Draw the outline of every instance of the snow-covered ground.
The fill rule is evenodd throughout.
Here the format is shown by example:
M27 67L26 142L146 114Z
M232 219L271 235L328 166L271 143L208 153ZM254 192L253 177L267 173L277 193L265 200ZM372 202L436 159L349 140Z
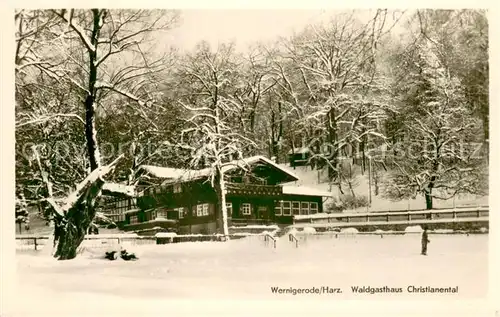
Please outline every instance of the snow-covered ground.
M16 255L18 291L22 294L23 302L30 304L17 307L19 313L29 313L39 316L55 312L65 315L101 313L116 308L124 309L129 305L167 299L305 299L378 299L387 298L387 294L357 294L352 292L351 286L400 287L404 289L403 293L390 295L391 299L439 299L478 298L486 296L488 275L488 235L430 235L429 256L420 256L420 234L374 236L352 235L340 235L336 240L333 236L310 236L301 239L298 249L285 237L279 238L276 250L256 236L224 243L203 242L139 246L127 250L135 253L141 258L135 262L119 260L110 261L99 258L90 251L71 261L57 261L49 257L43 252L25 251ZM341 288L342 294L277 294L272 292L272 287L287 288ZM458 287L458 294L411 294L405 291L409 285L439 287Z

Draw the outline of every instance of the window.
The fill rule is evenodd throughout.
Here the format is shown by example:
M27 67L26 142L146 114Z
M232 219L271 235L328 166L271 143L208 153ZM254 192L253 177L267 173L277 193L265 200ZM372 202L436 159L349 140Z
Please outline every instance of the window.
M231 217L233 212L232 203L228 202L230 203L226 203L226 208L227 214L230 218Z
M203 216L208 216L209 214L209 204L207 203L203 204L200 204L196 205L196 208L193 208L193 215L200 217Z
M290 216L291 214L291 202L289 201L284 201L283 204L283 215L286 216Z
M294 202L296 201L292 202L292 209L293 215L299 215L300 213L300 202Z
M310 212L311 214L315 214L318 213L318 203L316 202L311 202L310 205Z
M178 216L179 220L180 219L184 218L184 208L182 207L177 208L173 209L177 212Z
M168 219L168 211L166 210L157 210L156 213L156 218L159 218Z
M277 216L281 216L282 214L282 201L278 201L277 203L276 201L275 208L275 215Z
M301 214L306 215L310 214L309 213L309 202L301 202Z
M180 183L176 183L178 184L174 184L173 187L173 192L176 193L181 193L182 191L182 187Z
M243 203L241 206L242 215L251 215L251 204L249 203Z
M130 216L130 224L135 224L139 222L138 220L138 216L134 215L132 216Z
M162 192L162 190L161 186L158 186L154 188L155 193L158 194Z

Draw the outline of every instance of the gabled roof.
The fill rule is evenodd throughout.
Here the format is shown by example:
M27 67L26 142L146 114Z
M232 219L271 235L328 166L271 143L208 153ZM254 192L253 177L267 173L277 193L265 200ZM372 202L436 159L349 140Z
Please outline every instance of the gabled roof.
M169 179L187 180L191 180L204 177L207 177L211 174L209 169L196 170L186 169L182 169L163 167L148 165L143 165L138 168L145 171L153 176L158 178Z
M106 194L119 194L126 195L132 197L136 197L135 186L128 185L116 183L105 183L102 188L103 193Z
M155 177L159 178L177 180L185 181L198 179L208 177L212 174L212 168L207 168L199 170L185 169L180 169L147 165L143 165L139 168ZM253 156L251 157L245 158L238 160L234 160L223 164L222 168L223 172L228 172L239 168L243 169L247 169L247 167L260 163L271 166L277 170L285 174L288 182L299 180L299 177L294 173L263 156Z

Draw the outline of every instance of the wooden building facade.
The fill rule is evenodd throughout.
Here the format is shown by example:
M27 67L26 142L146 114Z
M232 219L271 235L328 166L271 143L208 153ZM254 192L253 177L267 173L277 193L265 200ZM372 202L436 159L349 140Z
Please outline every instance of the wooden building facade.
M141 166L140 179L136 189L137 193L135 204L120 213L120 226L127 231L145 231L167 230L183 234L212 234L218 231L216 220L220 220L217 195L209 180L210 170L183 170L153 166ZM289 224L293 222L293 216L319 213L323 211L323 198L331 194L308 188L285 184L299 180L296 175L262 156L257 156L227 163L224 167L226 178L226 203L229 226L240 226L258 224Z

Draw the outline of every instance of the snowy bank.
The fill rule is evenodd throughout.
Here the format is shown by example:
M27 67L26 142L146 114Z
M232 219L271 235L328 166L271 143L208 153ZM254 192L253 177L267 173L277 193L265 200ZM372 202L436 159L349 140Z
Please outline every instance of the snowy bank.
M414 226L410 226L406 227L405 232L406 233L421 233L423 230L421 226L420 225L416 225Z

